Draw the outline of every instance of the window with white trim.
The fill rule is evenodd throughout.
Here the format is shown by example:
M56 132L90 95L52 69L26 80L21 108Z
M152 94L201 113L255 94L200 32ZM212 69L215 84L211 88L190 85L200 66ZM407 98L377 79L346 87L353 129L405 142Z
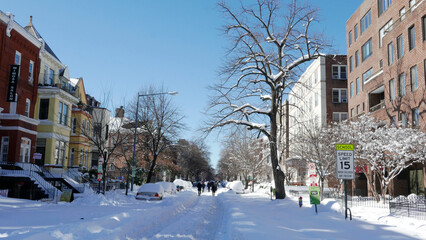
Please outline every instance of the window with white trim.
M16 51L15 54L15 58L14 63L15 65L19 65L20 67L21 63L21 60L22 56L20 52L18 51ZM19 68L18 75L19 78L20 74L21 68Z
M348 113L346 112L333 112L333 122L340 122L348 119Z
M84 135L86 132L86 126L85 119L83 119L82 122L82 133L80 134Z
M362 74L362 78L364 83L368 80L369 80L369 79L373 74L373 68L371 68Z
M27 163L31 162L30 161L31 145L31 140L27 138L23 137L21 138L20 153L20 162Z
M332 78L335 79L347 79L347 74L346 65L332 65Z
M406 10L404 6L401 10L400 8L399 14L401 21L405 19L406 15Z
M30 109L31 103L30 99L26 98L25 109L24 115L27 117L30 117Z
M0 161L3 162L7 162L8 160L9 140L9 136L3 136L1 140L1 148Z
M332 102L335 103L347 103L347 89L332 89Z
M392 28L393 21L392 19L388 21L379 31L379 45L380 49L382 47L383 37L391 30L392 30L393 26Z
M28 81L31 85L32 84L34 79L33 80L34 76L33 78L34 70L34 62L30 60L29 67L29 76Z
M67 144L63 141L56 140L55 155L55 164L59 166L62 166L64 164L65 154L65 144Z

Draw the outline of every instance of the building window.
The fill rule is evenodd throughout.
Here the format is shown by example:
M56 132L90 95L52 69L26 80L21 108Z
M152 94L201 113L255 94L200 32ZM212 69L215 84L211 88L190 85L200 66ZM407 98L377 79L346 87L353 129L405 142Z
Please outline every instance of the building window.
M30 108L31 104L30 99L27 98L26 100L25 107L25 111L24 115L27 117L30 117Z
M406 87L405 78L405 73L400 73L398 79L399 77L399 96L402 97L406 95L406 89L405 85Z
M40 105L39 114L39 118L40 120L47 119L48 119L49 105L49 99L40 99Z
M410 68L410 72L411 86L411 91L413 91L417 90L418 86L417 70L417 66L414 66Z
M333 65L332 68L332 78L335 79L347 79L347 77L346 66L342 65Z
M350 47L352 44L352 31L349 31L348 36L348 41Z
M405 18L406 11L404 6L401 10L400 8L399 15L402 22L403 18L404 20Z
M49 76L48 83L49 85L53 85L54 83L54 71L51 69L49 69Z
M81 166L83 164L84 156L84 152L82 148L80 151L80 160L79 165Z
M8 158L9 142L9 137L7 136L3 136L1 140L1 153L0 158L1 156L1 162L8 162Z
M359 94L361 89L360 86L361 88L360 83L360 79L358 78L356 78L356 94Z
M402 58L404 54L403 45L403 38L402 34L398 36L397 39L397 57L398 59Z
M401 112L403 113L400 113L400 120L402 124L403 127L407 127L408 123L407 118L407 114L405 112Z
M33 82L33 78L34 66L34 62L30 60L29 67L29 76L28 80L31 85Z
M70 154L69 165L70 167L74 165L74 159L75 149L73 148L70 149Z
M20 162L27 163L31 162L30 161L30 158L31 140L27 138L21 138L21 143L20 148L21 146L20 153Z
M75 118L73 118L72 123L72 133L75 134L76 133L77 123L77 119Z
M55 165L63 165L65 156L65 142L63 141L56 140L55 157Z
M355 42L357 40L358 36L358 25L357 23L354 27L354 36Z
M393 63L394 59L394 51L393 42L390 42L388 45L388 65L391 65Z
M369 10L364 16L361 20L361 24L360 22L361 28L361 34L365 32L363 31L366 31L371 24L371 10Z
M354 96L354 82L351 82L350 85L350 97L353 98Z
M60 101L59 100L58 117L58 123L67 126L68 112L68 105Z
M352 108L351 111L351 117L354 117L354 108Z
M332 92L332 102L335 103L347 103L347 89L333 89Z
M416 5L416 0L410 0L409 2L409 6L412 12L417 6Z
M419 125L419 110L418 108L414 108L413 110L412 108L412 123L413 127L418 127Z
M82 134L85 135L86 133L86 128L85 119L83 119L82 122Z
M349 61L349 69L351 73L353 69L353 58L354 57L350 56Z
M357 50L355 53L355 67L358 67L359 63L359 53Z
M426 41L426 15L422 17L422 35L423 41Z
M18 51L16 51L15 55L15 59L14 63L15 65L19 65L20 67L21 63L21 53ZM20 74L21 69L19 68L18 75L19 78Z
M89 120L87 120L86 125L86 136L89 136L90 132L90 129Z
M370 68L370 69L366 71L366 72L362 74L363 83L364 83L372 76L373 72L373 68Z
M412 26L408 28L408 36L409 46L409 50L413 50L411 49L415 48L415 29L413 24Z
M348 113L346 112L333 112L333 122L340 122L348 119Z
M390 98L391 100L395 100L395 80L393 79L392 78L389 82L389 86Z
M378 12L379 16L383 13L388 9L392 2L391 0L378 0Z
M357 105L356 110L357 108L357 115L360 115L361 113L361 105Z
M379 47L381 48L382 46L383 38L388 32L388 31L392 30L393 19L392 21L392 19L386 23L379 31Z
M363 44L361 49L362 51L361 53L362 61L364 61L369 57L371 56L373 52L372 49L372 39L370 38L364 45Z

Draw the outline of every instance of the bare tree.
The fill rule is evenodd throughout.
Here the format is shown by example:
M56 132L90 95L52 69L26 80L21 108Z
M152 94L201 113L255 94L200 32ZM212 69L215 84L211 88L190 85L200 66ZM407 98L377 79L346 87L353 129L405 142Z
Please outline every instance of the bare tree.
M151 182L154 171L157 164L157 160L164 151L171 147L173 143L177 142L179 136L179 132L183 127L182 121L183 117L177 108L172 103L169 97L164 94L155 94L163 91L151 87L142 94L141 95L140 107L138 113L140 121L140 130L138 139L141 139L137 144L138 151L146 152L147 156L145 159L149 163L147 179L147 182ZM129 112L133 112L133 117L136 107L132 106L129 106Z
M285 199L284 181L285 175L281 168L278 151L279 139L277 116L282 105L283 96L291 89L297 68L307 62L320 56L324 46L321 36L312 33L311 28L316 18L317 10L307 5L303 5L294 0L285 6L281 6L282 1L274 0L259 0L252 6L241 5L240 11L232 9L223 2L218 5L231 22L223 29L232 42L227 61L222 72L224 80L212 88L218 93L212 100L210 108L212 112L212 119L210 130L229 125L242 125L251 130L255 130L269 138L269 146L277 199Z
M178 165L180 168L181 173L186 179L191 180L202 180L202 178L209 179L209 180L213 179L213 170L210 165L209 158L209 153L206 146L202 140L193 141L189 141L182 139L178 141L177 147L176 147L179 155L178 160Z

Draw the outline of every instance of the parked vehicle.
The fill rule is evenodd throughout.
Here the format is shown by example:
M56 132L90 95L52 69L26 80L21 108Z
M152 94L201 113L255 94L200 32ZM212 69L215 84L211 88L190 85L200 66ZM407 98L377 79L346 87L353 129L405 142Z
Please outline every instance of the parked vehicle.
M243 185L241 181L235 181L228 183L227 187L231 190L237 193L237 194L241 194L245 193L244 190L244 189Z
M164 188L160 185L162 184L146 183L140 187L136 195L136 199L141 200L162 200L162 199L164 195Z
M156 184L158 184L162 186L165 192L171 194L175 194L177 190L176 185L174 183L168 182L156 182Z

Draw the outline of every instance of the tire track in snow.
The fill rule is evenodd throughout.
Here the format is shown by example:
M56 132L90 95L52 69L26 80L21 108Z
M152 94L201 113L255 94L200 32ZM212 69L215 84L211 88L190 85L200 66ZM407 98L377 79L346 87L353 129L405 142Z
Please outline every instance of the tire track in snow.
M217 197L212 197L210 193L204 193L197 199L191 208L186 211L176 215L169 221L169 225L164 226L162 230L155 234L147 238L141 238L144 239L188 239L193 240L202 239L211 240L215 239L216 234L222 222L223 212L218 203Z

